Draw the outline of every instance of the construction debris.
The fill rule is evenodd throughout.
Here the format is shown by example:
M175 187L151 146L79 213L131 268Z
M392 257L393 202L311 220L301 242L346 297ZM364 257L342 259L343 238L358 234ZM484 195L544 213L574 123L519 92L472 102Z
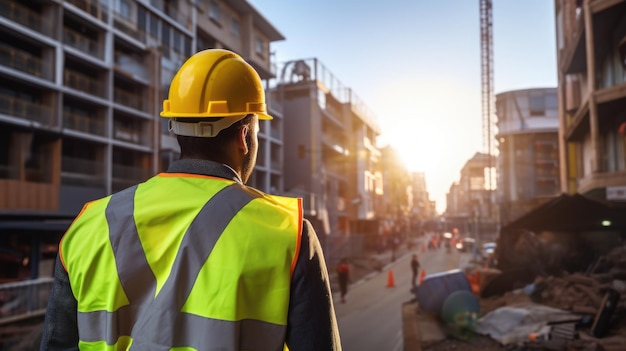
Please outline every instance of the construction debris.
M506 292L481 299L481 319L496 310L527 304L539 304L558 310L566 311L577 317L568 320L545 323L550 326L549 337L523 341L530 348L572 350L626 350L626 258L626 248L622 245L611 250L606 254L596 259L587 271L570 273L563 271L560 275L538 276L530 284ZM505 275L510 272L501 272Z

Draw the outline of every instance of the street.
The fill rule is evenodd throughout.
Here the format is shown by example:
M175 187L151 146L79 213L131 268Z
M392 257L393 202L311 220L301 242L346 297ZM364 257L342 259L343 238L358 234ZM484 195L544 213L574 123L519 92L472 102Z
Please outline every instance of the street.
M401 310L403 303L412 300L415 296L411 291L411 277L410 262L412 253L417 253L422 268L429 274L460 268L471 257L471 253L461 253L454 249L448 254L444 247L432 251L420 252L421 241L414 250L406 253L385 267L381 272L377 272L351 285L348 290L346 304L341 304L337 293L335 293L335 306L343 349L345 351L401 351L403 347L402 320ZM394 287L388 287L390 269L393 275Z

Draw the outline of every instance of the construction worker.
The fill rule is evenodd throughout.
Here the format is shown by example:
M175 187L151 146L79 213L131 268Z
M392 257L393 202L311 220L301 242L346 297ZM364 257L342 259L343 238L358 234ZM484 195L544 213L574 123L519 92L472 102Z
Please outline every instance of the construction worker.
M259 119L269 120L262 83L256 71L237 54L227 50L212 49L199 52L189 58L172 79L168 99L164 101L161 116L169 119L169 128L177 137L182 155L168 170L132 187L85 205L61 240L53 284L45 319L41 350L81 349L98 350L167 350L174 348L189 350L305 350L337 350L341 348L326 266L319 241L310 223L304 218L300 199L268 195L244 185L252 173L257 158Z

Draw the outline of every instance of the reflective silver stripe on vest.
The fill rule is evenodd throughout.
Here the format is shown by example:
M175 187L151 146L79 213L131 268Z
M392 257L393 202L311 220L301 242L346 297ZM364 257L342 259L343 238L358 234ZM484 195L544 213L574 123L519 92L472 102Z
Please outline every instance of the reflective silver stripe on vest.
M156 279L149 265L140 241L134 217L134 198L137 187L136 185L112 196L107 206L105 213L109 228L109 236L115 258L117 270L123 288L131 305L140 305L151 301L155 296Z
M79 337L84 342L104 340L109 344L114 344L120 336L129 335L133 338L132 350L168 350L172 347L187 346L200 350L236 350L243 349L266 350L282 350L282 343L286 330L284 326L253 320L246 320L233 322L212 319L180 312L192 289L196 278L225 228L235 215L249 202L260 195L247 191L241 184L232 184L219 192L204 205L185 233L170 274L157 297L153 299L156 282L141 245L133 216L133 205L136 186L113 195L105 212L110 230L110 237L122 286L131 303L113 312L102 311L82 312L78 313Z

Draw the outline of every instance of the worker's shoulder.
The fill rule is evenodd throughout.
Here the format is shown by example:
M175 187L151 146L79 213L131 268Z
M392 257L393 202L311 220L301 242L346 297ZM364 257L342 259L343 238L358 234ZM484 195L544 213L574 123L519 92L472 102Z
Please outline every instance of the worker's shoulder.
M270 194L264 192L256 188L246 185L242 185L242 189L248 193L253 197L266 199L269 201L277 201L283 203L291 203L299 201L299 198L290 196Z

